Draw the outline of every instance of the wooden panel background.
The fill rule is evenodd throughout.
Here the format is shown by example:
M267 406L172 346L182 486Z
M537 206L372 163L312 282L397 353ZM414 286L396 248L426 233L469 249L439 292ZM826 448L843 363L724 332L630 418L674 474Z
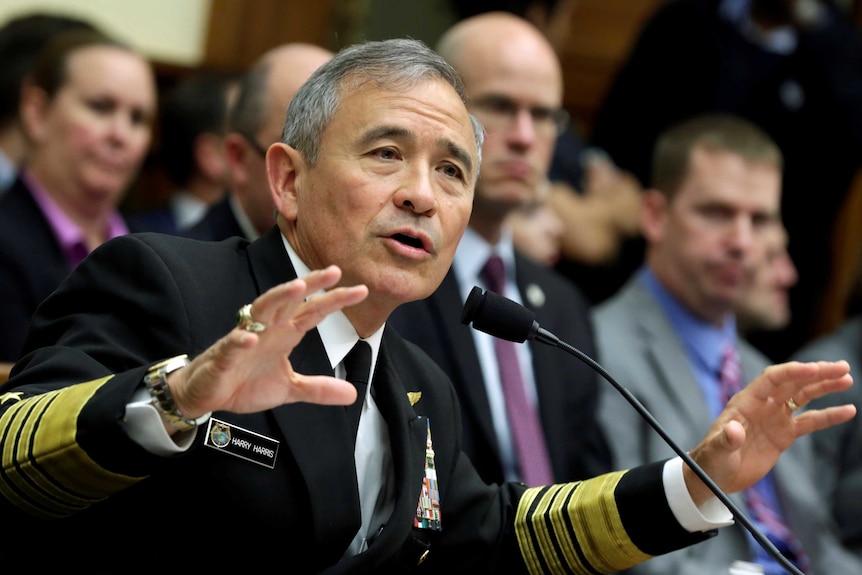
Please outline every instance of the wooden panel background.
M563 67L565 83L565 104L583 133L588 135L593 117L620 63L624 60L644 21L663 0L579 0L572 17L571 32L567 46L560 56Z
M247 1L225 0L212 0L203 66L237 70L245 69L269 48L288 42L307 42L333 49L333 2L329 0L316 0L312 2L295 2L280 0L261 0Z

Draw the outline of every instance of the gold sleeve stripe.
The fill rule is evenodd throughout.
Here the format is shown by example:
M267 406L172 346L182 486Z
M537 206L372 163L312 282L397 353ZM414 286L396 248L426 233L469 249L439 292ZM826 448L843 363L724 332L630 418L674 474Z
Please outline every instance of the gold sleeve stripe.
M633 544L625 530L616 507L614 492L624 472L615 472L581 482L527 489L520 500L516 516L515 527L520 549L530 573L536 575L544 573L593 575L618 571L651 558Z
M93 461L77 443L77 421L80 413L92 396L111 376L30 397L18 402L0 415L0 430L4 430L0 440L0 460L2 464L0 475L0 493L28 513L48 518L54 518L67 516L135 483L141 479L110 472Z

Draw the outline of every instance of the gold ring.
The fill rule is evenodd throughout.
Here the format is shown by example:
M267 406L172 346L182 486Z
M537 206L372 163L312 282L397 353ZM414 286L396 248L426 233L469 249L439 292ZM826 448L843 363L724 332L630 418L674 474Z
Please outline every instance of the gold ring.
M786 402L787 407L792 411L794 412L799 409L800 406L796 403L794 399L791 396Z
M237 313L237 327L238 327L247 331L257 333L263 332L267 326L260 322L255 321L252 315L252 304L246 304L240 308L240 309Z

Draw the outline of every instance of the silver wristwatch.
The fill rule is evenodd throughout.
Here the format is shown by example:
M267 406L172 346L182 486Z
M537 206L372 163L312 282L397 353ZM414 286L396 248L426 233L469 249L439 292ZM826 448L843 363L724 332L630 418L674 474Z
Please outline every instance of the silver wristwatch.
M177 408L167 383L167 375L189 364L188 354L183 354L152 365L145 376L143 381L152 399L152 403L169 424L178 431L187 431L193 429L206 422L210 417L212 413L207 413L195 419L186 418Z

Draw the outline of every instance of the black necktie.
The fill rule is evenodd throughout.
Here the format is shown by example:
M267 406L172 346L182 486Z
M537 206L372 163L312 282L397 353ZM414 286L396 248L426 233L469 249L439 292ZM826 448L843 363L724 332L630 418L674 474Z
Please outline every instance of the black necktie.
M367 342L359 340L343 360L347 380L354 384L357 390L357 399L355 403L346 407L347 413L353 432L354 442L358 428L362 406L364 402L370 375L371 363L371 347Z

